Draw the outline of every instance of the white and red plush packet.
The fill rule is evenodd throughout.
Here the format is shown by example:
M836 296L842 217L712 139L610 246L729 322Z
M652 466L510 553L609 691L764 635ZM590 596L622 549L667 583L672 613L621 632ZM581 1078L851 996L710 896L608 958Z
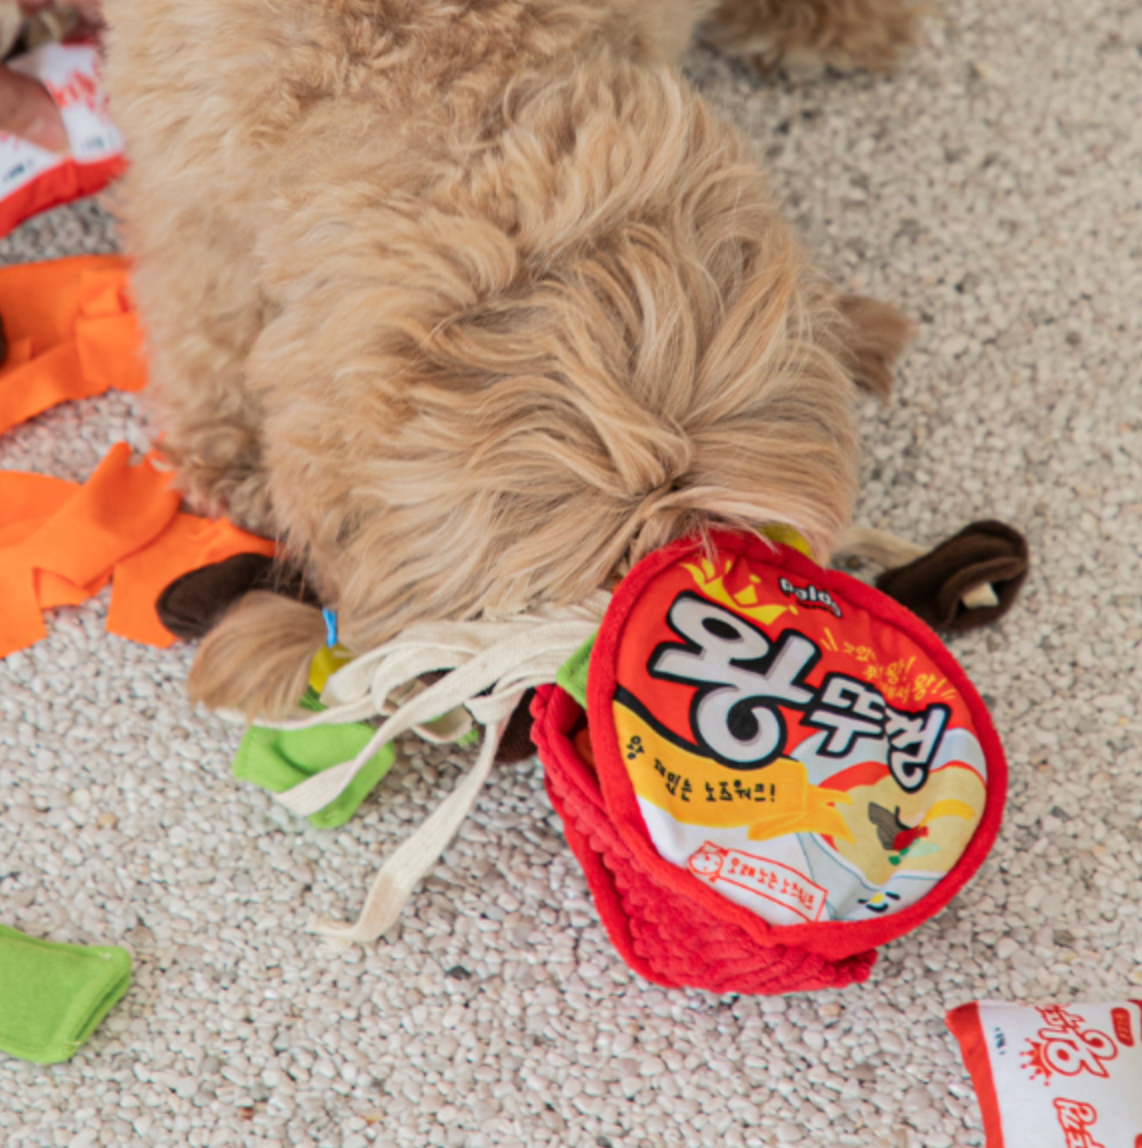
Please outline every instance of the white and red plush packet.
M0 236L5 234L36 213L100 191L124 169L123 140L108 114L107 99L100 77L100 62L97 48L84 44L65 45L52 43L7 62L7 66L42 81L59 108L69 142L69 154L59 155L5 133L0 133Z
M983 1001L963 1005L948 1013L947 1023L959 1042L980 1103L989 1148L1142 1148L1142 999L1107 1003L1047 1004L1037 1006Z

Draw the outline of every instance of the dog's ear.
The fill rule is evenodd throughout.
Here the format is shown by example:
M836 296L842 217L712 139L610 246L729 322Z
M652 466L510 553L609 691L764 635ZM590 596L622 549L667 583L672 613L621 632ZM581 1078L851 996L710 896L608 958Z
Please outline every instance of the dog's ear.
M854 381L883 399L890 394L895 363L914 334L912 323L892 306L864 296L845 295L838 298L837 305L842 321L837 333L837 356Z
M207 635L199 649L187 680L191 698L213 709L240 711L250 719L257 717L280 718L295 710L305 691L312 659L325 643L325 624L319 608L272 592L256 591L246 594Z

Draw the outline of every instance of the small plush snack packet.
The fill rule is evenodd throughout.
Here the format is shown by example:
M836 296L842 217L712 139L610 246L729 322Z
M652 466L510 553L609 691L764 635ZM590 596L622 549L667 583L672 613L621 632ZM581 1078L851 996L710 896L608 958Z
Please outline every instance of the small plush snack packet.
M964 1062L972 1078L982 1113L988 1148L1142 1148L1142 999L1106 1003L1050 1004L1033 1005L986 1001L968 1003L948 1012L947 1023L960 1044Z

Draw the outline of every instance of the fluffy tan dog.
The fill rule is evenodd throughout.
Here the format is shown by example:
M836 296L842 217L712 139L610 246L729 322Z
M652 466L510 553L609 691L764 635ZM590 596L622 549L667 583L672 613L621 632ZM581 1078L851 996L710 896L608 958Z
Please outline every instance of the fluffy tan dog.
M908 326L889 306L839 295L806 263L741 141L671 67L706 4L699 0L108 0L111 98L132 159L123 212L167 451L191 504L278 536L327 604L339 610L342 642L364 651L419 620L508 615L538 603L576 601L670 539L714 525L793 524L824 560L849 518L857 456L851 410L854 380L884 393ZM324 630L317 610L275 595L249 594L200 648L190 687L205 703L273 715L294 705ZM723 41L739 23L780 43L791 13L827 10L824 0L748 2L720 12ZM832 0L837 13L903 11L889 0Z

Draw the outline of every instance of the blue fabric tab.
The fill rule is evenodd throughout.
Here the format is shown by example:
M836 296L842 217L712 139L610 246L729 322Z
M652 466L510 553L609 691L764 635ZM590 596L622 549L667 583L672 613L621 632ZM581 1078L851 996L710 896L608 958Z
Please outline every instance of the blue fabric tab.
M322 615L326 628L326 646L330 648L334 647L338 641L338 620L336 611L328 608L322 608Z

